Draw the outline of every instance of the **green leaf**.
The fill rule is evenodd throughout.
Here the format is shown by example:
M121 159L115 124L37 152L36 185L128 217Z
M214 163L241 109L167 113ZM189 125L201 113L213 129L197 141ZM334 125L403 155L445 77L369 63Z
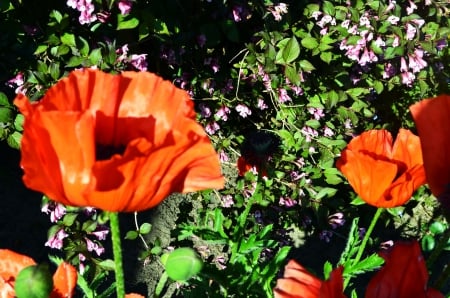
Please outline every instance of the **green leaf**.
M0 105L0 123L8 123L12 122L14 117L14 113L12 109L9 107L1 107Z
M447 228L447 227L444 223L437 221L431 224L430 229L431 233L436 234L440 234L444 233Z
M300 48L297 40L294 35L292 38L290 38L286 45L283 49L282 54L284 61L286 61L286 63L290 63L295 60L299 56L300 52Z
M381 266L384 262L384 259L377 254L373 254L368 257L360 261L349 269L345 268L345 272L349 274L359 274L367 272L372 271L381 267Z
M50 14L50 17L55 19L58 22L56 23L61 23L62 17L63 17L61 13L60 12L56 10L52 10Z
M68 46L76 46L75 37L75 35L70 33L65 33L61 36L61 40L62 44L64 44Z
M138 237L139 233L136 231L128 231L126 234L125 239L130 240L134 240Z
M97 265L106 270L113 271L115 270L115 263L114 261L110 259L107 259L102 261Z
M139 24L139 19L138 19L134 17L130 17L130 15L124 16L122 14L118 14L117 29L118 30L131 29L136 28Z
M321 60L327 63L327 64L331 64L330 63L332 59L332 53L330 52L322 52L320 55Z
M305 72L312 72L310 71L315 70L315 68L309 61L305 60L301 60L300 63L300 68Z
M291 83L297 86L299 85L300 81L300 77L298 72L295 66L287 65L286 64L284 71L285 75L289 80Z
M48 49L48 45L39 45L36 49L34 53L32 54L37 55L44 52Z
M301 45L306 48L308 49L312 49L316 48L319 44L315 37L307 36L301 40Z
M140 226L139 231L139 233L142 234L147 234L151 231L152 225L149 223L144 223Z
M89 49L89 44L86 39L85 39L82 37L78 37L82 44L82 46L78 48L80 53L83 57L87 57L90 47Z
M9 101L7 96L2 92L0 92L0 106L9 107L11 106L11 103Z
M17 114L15 119L14 120L14 128L18 131L20 132L23 131L24 116L21 114Z
M330 15L330 16L334 16L335 15L335 11L334 4L328 1L324 1L323 4L322 9L324 13Z
M102 58L102 53L100 48L99 48L92 50L92 51L89 56L89 58L90 62L94 65L98 65Z

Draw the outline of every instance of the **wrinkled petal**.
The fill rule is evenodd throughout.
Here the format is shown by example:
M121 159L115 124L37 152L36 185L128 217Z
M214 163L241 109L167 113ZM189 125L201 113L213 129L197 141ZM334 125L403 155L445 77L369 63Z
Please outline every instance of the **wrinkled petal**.
M387 130L369 130L362 133L357 137L355 138L349 143L347 148L352 151L360 151L374 155L383 158L390 159L392 152L392 145L393 141L392 136Z
M395 243L393 247L387 252L380 255L385 259L385 264L374 276L369 283L365 295L366 298L387 298L410 297L427 297L427 292L428 274L425 262L419 245L417 241L411 242L401 242ZM436 292L430 292L430 294L436 294Z
M286 266L285 269L283 278L277 280L277 284L274 290L274 297L277 298L335 298L345 298L343 291L343 280L342 276L343 268L341 267L334 270L330 275L330 279L326 281L322 281L307 271L304 267L293 260L290 260Z
M75 287L77 283L77 272L75 268L71 265L67 263L63 262L58 267L56 271L53 276L53 280L54 288L49 298L60 298L71 297L73 296Z
M34 260L28 256L22 255L13 251L6 249L0 249L0 277L6 281L11 280L15 280L16 275L23 269L36 264Z
M383 207L384 203L384 199L383 196L385 192L391 185L397 174L397 165L391 162L382 160L376 160L367 155L347 150L344 150L336 165L339 170L343 173L356 193L368 204L378 207Z
M382 200L378 203L378 207L389 208L403 205L409 200L414 192L422 185L426 182L426 179L424 167L421 165L417 165L404 173L391 184L384 194Z
M274 292L275 298L315 298L319 297L320 289L322 281L313 275L308 272L304 267L293 260L290 260L286 266L284 274L284 278L278 279Z
M173 192L188 192L211 188L222 188L224 184L219 159L204 130L196 121L192 102L187 93L154 74L143 72L125 72L120 75L107 74L97 70L87 69L73 72L48 90L44 97L37 103L29 103L25 96L19 94L14 101L25 117L24 131L21 150L25 184L32 189L42 192L54 200L67 205L96 207L108 211L140 211L153 207Z
M340 157L335 165L345 176L356 193L367 203L376 207L387 208L399 206L407 202L418 187L425 183L420 142L419 138L406 129L400 129L396 141L392 145L392 138L390 133L385 130L369 130L354 138L342 152Z
M435 98L427 99L421 101L411 106L410 109L416 125L421 142L425 170L428 183L433 194L437 197L444 193L450 183L450 154L448 154L450 146L450 96L446 95L442 95Z

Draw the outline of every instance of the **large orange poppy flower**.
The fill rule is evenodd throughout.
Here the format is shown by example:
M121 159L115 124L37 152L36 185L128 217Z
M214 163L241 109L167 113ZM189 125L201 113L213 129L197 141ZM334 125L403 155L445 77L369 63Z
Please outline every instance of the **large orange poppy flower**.
M28 256L22 255L7 249L0 249L0 297L15 297L14 285L16 277L22 269L36 264L34 260ZM77 279L77 271L73 266L67 263L63 262L58 267L53 276L53 288L50 297L53 298L73 297Z
M450 95L442 95L435 98L427 99L421 101L411 106L410 109L416 125L421 142L422 149L427 182L432 192L436 197L440 197L448 188L450 184L450 155L448 154L450 146ZM450 202L443 202L448 204L450 207Z
M286 266L285 269L283 278L277 280L276 286L274 290L274 298L343 298L347 297L343 293L343 280L342 276L343 268L341 267L334 270L327 281L323 281L308 272L304 267L293 260L290 260Z
M385 259L385 263L381 269L374 276L370 281L365 294L365 298L407 298L411 297L424 298L443 298L444 296L439 291L427 287L429 277L424 258L417 240L410 242L398 242L386 252L379 254Z
M186 92L157 76L146 72L124 72L119 75L106 74L98 70L86 69L75 71L52 87L38 103L31 103L25 95L19 94L14 101L25 117L24 132L21 147L22 158L21 165L24 171L24 183L30 188L44 193L55 201L68 205L96 207L108 211L141 211L155 206L173 192L190 192L210 188L222 188L224 184L218 157L202 127L196 121L192 101Z
M385 130L369 130L351 140L347 147L343 151L337 162L336 166L346 177L356 193L368 204L378 207L387 208L401 206L410 199L414 191L420 186L425 183L425 175L419 138L408 130L400 129L394 144L391 134Z

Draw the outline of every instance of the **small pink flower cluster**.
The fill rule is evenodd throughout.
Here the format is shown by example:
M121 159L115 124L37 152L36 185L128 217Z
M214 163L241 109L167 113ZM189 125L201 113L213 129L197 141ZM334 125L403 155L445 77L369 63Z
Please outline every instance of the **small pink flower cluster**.
M80 24L89 24L97 20L97 16L93 13L96 7L92 4L92 0L67 0L66 4L70 7L79 11L80 12L79 21Z
M116 53L120 56L117 58L117 62L125 63L126 64L130 64L134 68L141 71L147 71L147 68L148 64L146 60L147 54L133 54L129 56L128 53L129 49L127 44L123 45L123 46L116 50Z
M426 52L417 45L417 41L422 38L418 32L426 22L417 15L413 14L418 8L413 1L408 0L408 6L402 8L395 1L391 0L379 16L374 10L370 8L360 11L360 16L356 22L352 17L351 10L348 10L345 19L339 18L340 24L335 18L321 11L315 11L311 12L310 17L316 21L315 24L320 28L320 34L325 35L346 30L347 32L344 39L340 40L339 49L345 51L345 56L351 60L356 61L360 67L365 67L378 62L384 62L384 71L382 75L384 79L391 78L399 73L402 84L410 87L416 78L415 74L428 65L424 58ZM396 47L404 47L407 53L402 57L397 56L386 58L385 53L386 49L398 48ZM355 85L359 80L359 73L352 78ZM402 9L406 12L407 18L400 16ZM383 28L383 31L378 31L379 28ZM410 64L405 63L407 58ZM403 35L403 40L399 37ZM399 29L403 31L399 33Z

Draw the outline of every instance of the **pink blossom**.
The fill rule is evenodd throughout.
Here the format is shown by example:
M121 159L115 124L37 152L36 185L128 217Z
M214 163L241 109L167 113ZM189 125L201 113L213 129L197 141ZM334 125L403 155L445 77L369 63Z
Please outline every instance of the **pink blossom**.
M315 120L319 120L325 116L323 109L319 108L310 107L307 109L310 114L313 115Z
M401 61L400 71L403 72L407 72L408 70L407 64L406 61L404 57L401 57L400 61Z
M428 65L426 61L422 59L423 55L423 50L419 49L415 49L414 54L410 54L408 55L409 59L409 68L415 73L417 73Z
M365 17L367 16L362 16L359 21L360 26L371 27L369 18Z
M95 236L98 240L105 240L107 235L108 235L109 231L109 229L105 226L100 225L98 226L97 226L96 230L88 234Z
M291 97L288 95L286 89L282 88L279 88L278 91L278 99L280 103L284 103L290 101L292 101Z
M288 8L287 4L283 3L278 3L277 5L268 8L269 12L271 12L273 16L276 21L281 21L282 17L282 15L287 13L288 12Z
M323 132L325 137L332 137L334 134L333 130L328 127L325 127Z
M384 47L386 44L384 40L383 40L381 36L378 36L374 43L379 47Z
M402 79L402 83L408 86L409 87L411 86L415 79L415 75L413 73L409 72L403 72L401 75Z
M327 230L324 230L319 233L319 237L321 240L327 242L325 243L329 243L331 240L331 236L332 238L333 234L332 232Z
M415 26L414 26L409 23L407 23L406 26L406 38L407 40L411 40L414 39L415 35L416 35L416 31L417 31Z
M323 14L322 13L321 11L314 11L313 13L312 11L311 17L315 19L316 20L318 20L319 16Z
M393 1L389 1L389 5L386 7L385 12L386 13L390 12L391 11L395 8L396 2L395 0L391 0Z
M138 54L133 54L132 56L131 54L130 61L131 65L134 67L138 70L143 71L147 71L147 65L148 65L146 60L147 54L143 54L137 55Z
M130 0L120 0L118 3L118 7L122 15L126 15L130 13L131 11L132 5L132 1Z
M220 126L215 122L211 122L206 125L205 130L209 135L214 135L219 129L220 131Z
M268 108L268 107L265 103L263 99L259 98L258 101L257 106L260 110L264 110Z
M312 138L316 137L318 136L318 132L314 129L308 126L304 126L301 130L302 133L305 137L305 141L307 142L311 142Z
M83 239L85 239L87 247L87 250L91 252L93 251L99 256L104 253L105 249L102 246L86 237Z
M243 20L247 19L251 16L250 15L247 9L240 5L235 5L232 10L233 18L235 22L239 22Z
M222 201L221 199L222 205L225 208L229 208L234 205L234 201L232 196L230 195L224 195L226 196L222 196Z
M346 19L348 20L344 20L341 24L341 27L348 29L350 24L350 20Z
M67 237L69 235L63 230L65 229L60 229L50 238L48 240L44 245L51 248L56 249L62 249L63 245L63 239Z
M229 160L229 158L225 151L221 150L220 150L219 154L219 158L220 162L225 163L223 162L228 162Z
M281 206L285 206L289 208L295 206L297 203L298 202L292 199L293 198L285 197L280 197L279 201L279 205Z
M407 15L411 15L414 11L415 9L416 11L417 7L414 2L410 1L409 0L409 5L406 9L407 13Z
M395 47L399 46L399 42L400 40L399 36L395 35L394 36L394 40L393 38L392 46Z
M389 22L393 25L397 25L399 20L400 20L399 17L395 16L396 15L392 15L388 17L387 20Z
M224 121L227 121L228 119L228 114L231 112L229 108L225 106L223 106L216 112L215 116L220 119Z
M246 105L242 104L238 104L235 108L237 112L238 112L241 117L245 118L253 113L251 111Z
M56 222L63 217L66 212L66 210L65 206L59 203L57 203L53 201L49 201L49 202L43 205L41 209L42 212L48 214L50 213L50 221L54 223Z
M333 214L328 217L328 222L331 226L334 230L335 229L344 225L345 222L344 215L342 212L338 212L334 214Z
M366 65L367 63L376 62L378 61L378 57L374 54L372 50L368 50L366 46L359 60L359 64L362 66Z
M126 44L116 50L116 54L120 55L119 56L117 59L118 62L122 62L127 60L128 53L129 49L128 48L128 44Z

